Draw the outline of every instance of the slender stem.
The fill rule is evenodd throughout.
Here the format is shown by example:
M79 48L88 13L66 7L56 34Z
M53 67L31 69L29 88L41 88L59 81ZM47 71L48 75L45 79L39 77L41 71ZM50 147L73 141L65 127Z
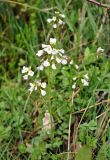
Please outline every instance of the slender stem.
M86 0L89 1L91 3L92 3L100 7L107 8L105 9L110 9L110 6L107 5L100 2L98 2L94 0Z
M49 67L48 78L48 110L50 114L50 118L51 132L51 138L53 138L53 133L52 135L53 131L52 133L53 126L53 122L52 111L51 107L52 109L51 104L51 96L50 98L51 94L50 96L51 92L51 67Z
M26 108L30 97L32 92L30 93L29 94L26 100L24 107L24 113L26 110Z
M72 117L72 113L71 111L69 118L69 123L68 136L68 153L67 160L69 160L70 154L70 138L71 134L70 136L71 130L71 123ZM71 99L71 106L73 106L73 101L75 96L79 93L80 89L79 89L75 92L73 91Z
M27 3L22 3L11 0L0 0L0 2L3 2L15 4L25 7L30 8L28 9L32 9L42 12L46 12L50 10L56 9L56 7L46 8L42 9L32 6Z
M71 125L72 113L70 113L69 122L68 137L68 153L67 160L69 160L70 154L70 137L71 129Z
M70 136L71 130L71 125L72 113L70 113L69 119L69 123L68 136L68 153L67 160L69 160L70 154L70 138L71 134ZM73 100L74 96L80 91L76 91L75 94L73 91L71 101L71 106L73 106Z

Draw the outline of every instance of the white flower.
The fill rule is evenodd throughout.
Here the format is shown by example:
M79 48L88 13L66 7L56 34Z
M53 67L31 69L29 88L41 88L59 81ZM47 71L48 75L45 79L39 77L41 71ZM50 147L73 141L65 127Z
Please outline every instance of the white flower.
M66 59L62 59L61 63L64 65L68 64L67 63L67 60Z
M23 78L25 80L29 79L28 78L28 75L24 75Z
M54 48L53 47L52 54L55 55L58 53L58 50Z
M56 38L50 38L50 44L56 44Z
M73 64L73 60L71 60L70 63L71 66Z
M75 89L76 87L76 83L72 85L72 89Z
M52 18L52 21L56 22L54 21L56 21L56 17L54 15Z
M43 63L44 66L46 67L50 66L50 64L48 60L45 60Z
M64 23L60 18L58 22L60 25L64 24Z
M31 83L30 82L30 86L29 91L32 92L34 90L35 86L35 84ZM37 88L36 89L37 91Z
M41 87L44 88L46 88L46 82L42 82L44 83L41 83Z
M31 67L28 68L28 67L23 66L22 73L26 73L23 77L26 81L28 78L28 76L32 76L31 77L35 74L34 73L31 69Z
M30 68L23 66L22 73L24 73L28 72L28 69Z
M51 57L51 60L55 59L54 58L53 54Z
M36 68L38 69L36 70L40 70L43 71L44 70L44 66L42 64Z
M42 48L45 48L49 45L44 44L42 44Z
M65 15L64 14L60 14L60 17L65 18Z
M49 23L53 22L52 21L52 19L48 18L47 21Z
M89 86L89 82L87 80L83 79L81 79L81 81L83 84L83 86Z
M36 83L38 87L41 87L41 80L37 80Z
M50 45L47 45L43 50L49 54L53 53L52 52L52 49Z
M57 57L56 58L57 63L61 63L61 59Z
M36 55L39 57L41 57L43 54L44 53L43 50L39 50Z
M55 14L59 14L61 12L55 11Z
M57 25L55 24L53 24L53 28L57 28Z
M65 50L63 49L58 50L63 54L65 53Z
M97 53L98 53L102 52L103 54L104 50L104 49L100 47L97 49Z
M41 89L41 95L44 96L46 95L46 91Z
M77 78L75 77L73 78L74 82Z
M87 81L89 78L87 73L85 76L84 74L84 79L85 77Z
M52 69L56 69L56 67L54 63L52 63Z
M79 69L79 67L76 63L75 65L75 68L78 69Z
M29 70L28 75L33 76L34 74L35 73L31 70Z

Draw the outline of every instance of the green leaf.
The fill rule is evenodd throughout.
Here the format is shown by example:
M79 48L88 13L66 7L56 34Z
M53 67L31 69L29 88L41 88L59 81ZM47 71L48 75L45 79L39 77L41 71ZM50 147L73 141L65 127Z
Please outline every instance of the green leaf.
M89 21L94 32L96 34L98 29L97 26L96 22L95 21L90 8L88 4L87 6L87 10Z
M88 47L85 49L84 56L84 65L86 65L96 62L97 59L96 54L97 53L91 53L89 48Z
M26 153L27 152L26 147L24 144L19 144L18 148L19 148L20 153Z
M107 160L107 146L105 145L103 145L100 149L96 158L96 160Z
M76 156L75 160L92 160L92 149L88 146L86 145L82 147L78 152Z

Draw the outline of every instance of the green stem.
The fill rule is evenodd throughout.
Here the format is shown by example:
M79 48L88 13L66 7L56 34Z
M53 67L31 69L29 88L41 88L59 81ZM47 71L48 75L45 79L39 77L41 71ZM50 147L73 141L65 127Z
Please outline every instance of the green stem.
M50 118L51 130L51 139L53 139L53 133L52 128L53 130L53 124L52 113L51 100L51 68L49 66L49 68L48 72L49 70L48 75L48 110L50 114Z

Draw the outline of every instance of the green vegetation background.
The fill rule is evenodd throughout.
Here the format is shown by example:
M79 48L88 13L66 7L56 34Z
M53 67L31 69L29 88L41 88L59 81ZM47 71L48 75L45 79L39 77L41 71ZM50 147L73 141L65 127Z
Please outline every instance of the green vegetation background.
M82 112L77 115L75 112L95 104L101 98L104 100L109 99L110 87L110 61L109 57L110 53L110 14L109 10L91 4L85 0L26 0L10 1L6 1L0 1L0 159L3 160L32 160L53 160L66 159L67 153L68 131L69 115L71 111L73 113L72 117L71 136L72 136L75 121L77 116L79 121L80 121L83 116L77 137L78 137L78 145L83 146L76 158L78 160L83 160L85 154L87 160L92 159L103 160L110 159L110 153L109 148L110 144L109 111L109 102L98 106L98 109L94 107L86 112L84 116ZM47 26L47 18L54 15L54 10L59 10L61 13L66 15L65 21L66 26L60 34L61 39L59 41L59 45L63 47L71 58L74 59L77 64L81 64L81 67L88 71L91 78L89 88L81 91L75 101L72 111L68 103L71 90L70 82L64 77L72 77L72 73L67 72L68 67L62 71L55 83L56 85L61 82L61 90L58 88L52 92L54 98L52 101L53 113L56 125L55 136L52 142L48 136L43 135L41 131L42 119L45 111L45 107L39 97L35 94L29 99L26 112L23 111L28 95L27 84L22 79L21 70L23 65L31 66L35 69L38 64L35 54L40 48L42 43L47 43L50 30ZM105 49L104 54L97 60L96 52L98 47L101 47ZM101 117L102 120L95 118L103 113L106 113L105 117ZM74 155L72 148L70 158L73 159ZM106 93L104 98L102 93ZM102 1L100 2L107 3L106 1ZM57 36L59 37L59 32Z

